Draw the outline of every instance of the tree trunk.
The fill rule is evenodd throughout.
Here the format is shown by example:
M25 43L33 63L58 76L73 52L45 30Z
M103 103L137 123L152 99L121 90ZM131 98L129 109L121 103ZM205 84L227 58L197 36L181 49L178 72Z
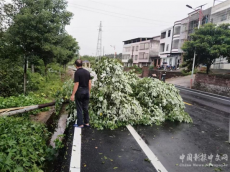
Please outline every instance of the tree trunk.
M34 63L33 65L32 63L31 68L32 73L34 73Z
M48 68L47 70L47 64L45 62L44 66L45 64L45 75L46 81L48 81L48 77L47 72Z
M212 64L207 64L206 74L209 74L210 69L211 65Z
M45 76L47 76L47 64L45 62L44 66L45 64Z
M27 70L27 59L25 56L24 69L24 95L26 95L26 82L27 82L26 78Z

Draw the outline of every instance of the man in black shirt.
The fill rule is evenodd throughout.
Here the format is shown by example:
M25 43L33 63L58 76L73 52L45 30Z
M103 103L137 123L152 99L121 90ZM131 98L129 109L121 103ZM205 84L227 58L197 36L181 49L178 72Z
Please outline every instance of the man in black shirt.
M82 68L82 60L76 60L75 64L77 69L77 70L74 75L74 86L72 94L71 99L73 102L75 98L75 100L77 111L77 125L74 126L78 127L83 128L84 126L89 127L89 116L88 109L89 99L89 95L91 88L91 86L90 73L86 70ZM84 124L83 121L83 113L84 115Z

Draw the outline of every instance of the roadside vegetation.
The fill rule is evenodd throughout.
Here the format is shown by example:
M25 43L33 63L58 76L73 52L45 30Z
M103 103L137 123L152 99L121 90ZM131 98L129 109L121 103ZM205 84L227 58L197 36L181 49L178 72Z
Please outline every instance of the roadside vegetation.
M1 172L8 172L13 171L18 172L22 172L26 171L31 172L41 172L47 162L52 160L54 157L55 151L56 150L46 144L49 141L51 133L50 134L44 124L32 122L29 119L20 117L9 117L5 118L1 117L0 120L0 169Z
M79 48L78 43L73 37L66 32L65 26L69 25L73 14L67 10L67 0L13 0L9 2L3 1L0 2L1 15L0 16L0 105L0 109L4 109L34 105L47 103L55 100L55 94L62 88L63 82L70 79L70 75L66 73L67 69L67 65L72 59L77 57ZM36 114L42 110L36 110L31 112L9 117L0 117L0 172L7 172L11 171L18 172L41 172L46 169L46 164L53 160L57 154L57 149L50 147L49 142L51 136L46 125L31 121L28 115ZM61 142L55 141L57 148L60 148ZM48 109L44 107L43 111Z
M133 72L137 74L142 74L142 70L143 72L142 68L134 65L135 66L126 67L130 70L131 70L135 71Z

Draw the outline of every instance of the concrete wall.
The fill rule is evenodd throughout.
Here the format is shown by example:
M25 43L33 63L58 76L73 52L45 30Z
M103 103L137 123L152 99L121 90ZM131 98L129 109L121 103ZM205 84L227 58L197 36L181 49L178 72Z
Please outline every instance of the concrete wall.
M157 57L159 53L160 43L160 41L158 40L151 40L150 43L150 49L149 53L150 57Z
M161 79L161 75L164 74L166 74L165 79L173 78L174 77L183 76L183 74L181 72L167 71L151 70L149 70L149 76L148 74L149 77L153 75L151 74L156 74L157 78L160 79Z
M199 73L197 73L195 79L194 84L194 88L196 89L205 91L209 92L226 96L230 96L230 75L210 75Z
M213 69L230 69L230 62L229 64L227 58L219 57L221 58L216 59L215 62L211 67Z
M142 77L152 77L152 74L156 74L157 78L160 79L161 79L161 75L163 74L167 74L166 75L165 79L173 78L174 77L183 76L183 74L181 72L169 71L151 70L149 70L149 67L142 67Z

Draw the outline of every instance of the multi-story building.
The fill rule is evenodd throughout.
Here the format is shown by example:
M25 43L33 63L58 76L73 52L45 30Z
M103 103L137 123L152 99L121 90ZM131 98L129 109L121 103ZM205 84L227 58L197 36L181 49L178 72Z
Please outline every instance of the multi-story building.
M197 29L199 22L199 10L195 10L197 11L194 11L188 14L189 23L188 34L188 40L190 40L190 34L194 33L196 27ZM199 24L203 25L209 22L210 21L211 9L213 8L209 8L205 10L202 10L202 22Z
M156 37L141 38L137 38L124 41L123 40L124 43L122 57L122 62L124 63L124 67L125 66L135 65L140 67L145 66L149 66L152 62L153 61L160 57L158 57L159 48L160 36L156 36ZM129 63L129 59L131 59L133 60L133 64L131 64Z
M212 8L211 13L210 22L218 25L226 23L230 23L230 0L228 0L226 1L216 5ZM230 69L230 62L229 64L227 58L223 57L219 57L219 58L215 60L215 62L211 67L211 68L216 69Z
M162 65L163 62L165 62L169 63L169 60L171 56L172 39L173 31L173 27L171 27L161 31L160 44L159 55L161 59L160 65Z
M220 25L218 24L230 23L230 0L226 0L228 1L225 1L212 7L211 12L210 22L215 24Z
M183 61L182 53L183 53L182 49L183 43L187 40L188 36L188 29L189 19L188 17L178 21L177 20L174 24L174 27L172 43L171 56L172 58L169 60L172 61L168 64L176 67L180 67L179 66Z
M167 63L167 65L172 66L179 67L183 60L182 58L182 54L183 52L181 48L183 44L187 39L188 33L188 26L189 20L190 19L186 18L179 21L174 22L174 26L162 31L161 34L160 47L160 51L159 56L163 59L161 63L161 66L163 63ZM168 36L163 36L166 35Z

